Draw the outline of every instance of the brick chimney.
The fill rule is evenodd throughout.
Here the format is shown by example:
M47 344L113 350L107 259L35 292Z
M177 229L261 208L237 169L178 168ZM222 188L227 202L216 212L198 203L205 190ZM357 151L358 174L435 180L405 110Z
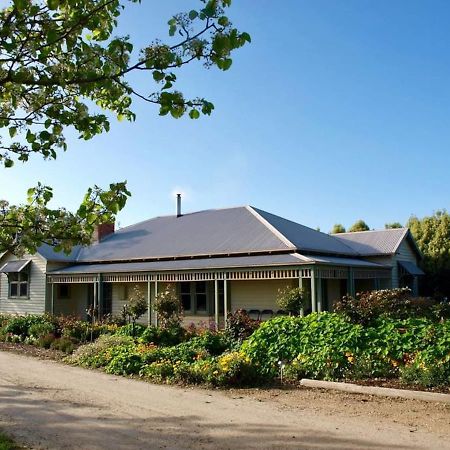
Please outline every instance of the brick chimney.
M97 225L94 231L92 238L92 243L99 243L102 241L108 236L114 233L115 229L115 224L113 223L103 223L105 224L101 224Z

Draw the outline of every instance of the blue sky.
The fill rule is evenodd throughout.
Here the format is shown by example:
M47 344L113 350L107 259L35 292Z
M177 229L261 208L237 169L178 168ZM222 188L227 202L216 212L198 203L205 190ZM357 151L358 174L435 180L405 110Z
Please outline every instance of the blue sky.
M107 186L109 182L127 180L133 195L118 219L121 226L174 211L176 190L184 193L183 206L184 212L249 204L327 232L336 221L348 226L361 217L373 228L382 228L386 222L397 221L404 223L411 214L428 215L437 209L450 208L450 27L450 5L447 1L285 0L235 0L229 14L235 25L251 34L253 42L235 54L233 66L228 72L194 66L179 74L180 86L187 95L207 97L217 107L212 116L195 121L158 116L156 109L139 101L134 104L138 119L133 123L112 121L111 131L88 142L70 138L68 152L60 155L56 161L42 161L37 158L1 172L0 197L17 203L24 200L27 188L41 181L55 188L55 205L75 208L89 185ZM173 13L189 10L200 3L195 0L143 1L143 5L128 6L120 22L121 34L129 33L138 48L158 37L167 39L167 21ZM140 77L135 81L143 91L151 92L152 81Z

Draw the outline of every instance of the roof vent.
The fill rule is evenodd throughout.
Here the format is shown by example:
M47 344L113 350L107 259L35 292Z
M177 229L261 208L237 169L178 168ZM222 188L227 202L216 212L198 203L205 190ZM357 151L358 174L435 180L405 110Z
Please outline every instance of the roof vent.
M182 215L181 210L181 194L179 193L175 195L177 195L177 217L180 217Z

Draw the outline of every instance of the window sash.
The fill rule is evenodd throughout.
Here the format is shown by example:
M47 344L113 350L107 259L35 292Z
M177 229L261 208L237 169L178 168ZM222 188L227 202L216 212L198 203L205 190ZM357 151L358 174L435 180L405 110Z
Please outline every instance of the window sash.
M12 273L8 276L8 298L28 298L29 294L29 278L28 273L24 272L18 272Z

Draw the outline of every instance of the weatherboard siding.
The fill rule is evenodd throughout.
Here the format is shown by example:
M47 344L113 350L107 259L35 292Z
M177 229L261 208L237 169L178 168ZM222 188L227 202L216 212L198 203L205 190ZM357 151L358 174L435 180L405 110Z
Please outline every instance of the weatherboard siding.
M59 298L59 284L54 284L54 314L59 315L75 316L76 317L84 320L86 317L86 311L88 304L88 289L93 285L83 284L78 284L74 283L69 285L69 293L68 298ZM51 310L51 292L52 286L49 284L48 291L48 297L50 297L50 305L49 310Z
M257 309L261 310L266 309L270 309L276 312L279 308L276 303L276 300L279 290L287 287L293 287L298 286L298 282L296 285L293 280L278 280L252 281L247 280L243 281L230 281L231 309L233 312L239 309Z
M26 260L31 260L30 266L29 287L29 296L26 298L8 298L8 278L6 274L0 273L0 313L15 314L42 314L45 312L46 300L46 260L38 255L30 255L26 254L20 258L10 254L6 254L0 261L0 266L9 261L14 261L20 259Z

